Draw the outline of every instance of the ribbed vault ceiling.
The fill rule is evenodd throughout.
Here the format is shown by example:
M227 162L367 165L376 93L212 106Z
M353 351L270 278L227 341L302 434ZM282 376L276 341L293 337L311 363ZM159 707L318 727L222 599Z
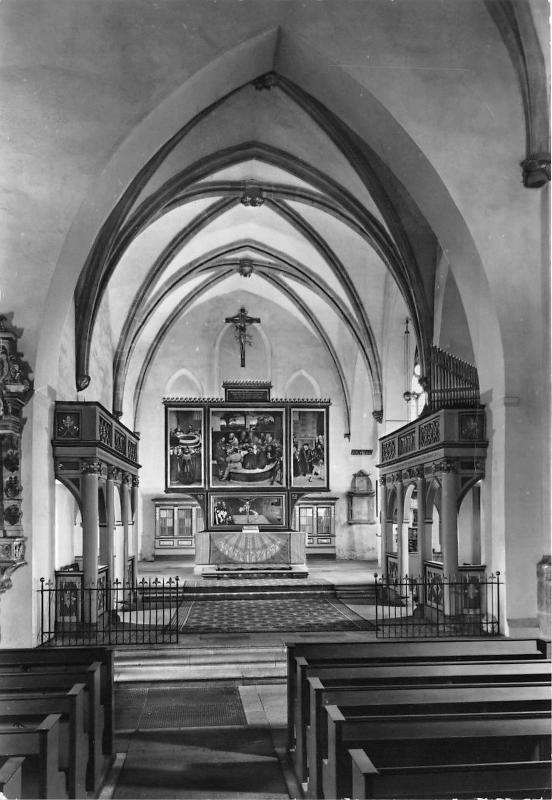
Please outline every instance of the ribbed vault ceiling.
M340 366L345 352L359 355L372 386L373 409L383 408L381 355L385 330L385 290L390 279L398 284L423 352L431 325L432 292L439 247L428 226L385 165L364 152L360 171L347 142L330 130L333 121L328 111L325 125L286 81L271 77L269 90L260 90L250 83L199 115L171 149L163 148L134 187L134 194L114 224L108 220L81 277L76 294L77 322L77 375L81 388L86 385L91 342L100 305L104 302L109 313L114 347L114 412L121 415L132 397L134 417L149 369L169 330L190 310L216 296L228 297L229 314L243 290L269 299L297 317L323 345L335 369L349 414L352 377ZM253 267L253 278L243 278L237 272L245 260Z

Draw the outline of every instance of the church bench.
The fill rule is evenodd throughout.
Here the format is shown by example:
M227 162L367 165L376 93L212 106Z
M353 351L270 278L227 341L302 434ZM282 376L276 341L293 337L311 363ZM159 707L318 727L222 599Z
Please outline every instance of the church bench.
M326 691L370 689L375 686L404 685L408 686L475 684L500 685L506 683L535 685L539 683L546 686L550 685L551 662L544 659L533 661L467 662L413 662L406 664L391 663L386 665L376 664L352 667L334 666L305 666L298 685L307 685L307 690L301 689L303 702L297 703L295 724L296 744L293 756L297 776L302 781L306 780L306 745L307 735L318 735L325 743L325 718L323 714L322 697ZM299 662L306 664L306 660L300 657ZM324 723L320 726L321 719Z
M521 712L484 714L475 713L435 715L416 714L378 717L370 716L348 718L338 706L326 706L328 733L327 758L322 760L322 794L327 800L352 796L352 774L349 749L364 749L377 766L435 765L453 763L511 762L513 752L516 760L533 761L549 757L551 738L551 711L525 713Z
M100 664L96 663L84 668L74 666L61 672L45 671L21 672L17 670L0 671L0 689L4 699L9 691L11 696L34 693L69 690L77 682L85 683L87 698L86 716L89 734L88 751L88 764L86 776L87 788L95 791L100 786L106 771L112 760L110 754L104 756L102 748L105 715L100 696Z
M406 684L386 688L380 687L364 690L349 690L325 691L320 695L321 711L311 723L307 733L307 757L308 785L307 798L317 798L321 787L322 771L322 761L327 755L327 724L323 707L330 705L338 705L340 710L348 719L354 717L419 714L432 715L477 713L550 711L551 695L550 685L544 684L531 685L515 684L495 686L477 684L453 685L414 686ZM304 781L305 776L297 776Z
M7 800L13 800L21 798L22 772L22 768L24 757L13 756L11 757L0 757L0 791Z
M43 695L34 693L24 694L0 695L0 720L38 714L46 716L53 713L61 714L60 733L60 767L68 770L67 790L70 798L86 798L86 774L89 757L89 746L92 745L85 723L85 684L77 683L66 692Z
M364 749L353 749L348 751L351 758L352 778L352 796L357 800L372 798L410 798L414 800L439 797L448 800L454 798L472 798L476 796L521 798L536 797L550 798L550 787L551 761L534 761L431 765L417 766L396 766L376 768Z
M52 798L63 800L67 799L66 778L65 773L59 769L59 727L60 715L52 714L42 719L36 726L24 728L0 724L0 752L6 756L25 756L22 765L22 779L21 798Z
M396 660L402 661L457 660L473 660L528 659L545 658L547 644L543 641L535 639L495 639L480 638L456 640L405 640L389 642L366 641L348 642L286 642L287 654L288 749L292 749L295 744L294 730L297 707L305 704L306 685L301 680L301 670L306 660L310 665L327 663L336 664L340 663L344 666L378 661L385 662ZM300 665L296 663L299 658L305 659ZM305 718L304 712L299 712Z
M84 647L65 647L15 648L0 650L0 671L7 665L17 664L24 670L29 670L38 665L55 667L59 670L65 668L72 668L77 665L87 665L98 662L101 666L100 673L100 684L102 701L105 711L105 724L104 731L103 752L108 755L114 755L114 653L113 648L100 646L88 646Z

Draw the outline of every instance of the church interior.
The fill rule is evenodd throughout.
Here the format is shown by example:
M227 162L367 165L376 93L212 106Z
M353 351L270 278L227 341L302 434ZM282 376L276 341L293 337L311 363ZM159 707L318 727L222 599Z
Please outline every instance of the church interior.
M4 711L0 712L0 790L5 797L177 797L181 798L446 796L456 776L467 797L539 787L550 797L550 447L550 32L547 0L47 0L3 0L0 4L3 106L0 319L0 666ZM55 728L58 706L62 725L85 725L47 779L27 739ZM457 714L459 703L476 721L437 723L431 714ZM440 740L440 760L428 761L428 742ZM411 794L415 774L422 773L420 794ZM449 674L446 703L439 678Z

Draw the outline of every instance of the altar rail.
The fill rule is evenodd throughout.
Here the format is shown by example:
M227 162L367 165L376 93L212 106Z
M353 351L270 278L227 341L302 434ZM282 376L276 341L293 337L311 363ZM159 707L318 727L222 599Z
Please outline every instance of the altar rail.
M75 582L73 586L66 584L58 586L42 577L38 591L40 609L40 642L44 646L132 645L176 644L179 640L180 616L179 608L183 600L183 590L178 577L174 579L143 579L137 582L121 582L117 580L110 584L100 581L90 586Z
M500 573L488 574L466 567L463 575L461 571L453 576L444 576L438 565L426 564L422 576L403 576L390 579L384 575L375 575L377 638L486 637L500 635Z

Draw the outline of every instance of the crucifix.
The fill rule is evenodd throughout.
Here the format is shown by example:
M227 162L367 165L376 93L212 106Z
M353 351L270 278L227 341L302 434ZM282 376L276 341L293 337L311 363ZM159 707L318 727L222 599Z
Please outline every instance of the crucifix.
M225 322L234 324L235 330L235 339L239 342L241 361L241 367L245 367L245 345L247 344L251 345L251 338L247 332L247 326L261 322L260 318L255 318L248 316L246 307L241 307L239 313L232 317L225 318Z

